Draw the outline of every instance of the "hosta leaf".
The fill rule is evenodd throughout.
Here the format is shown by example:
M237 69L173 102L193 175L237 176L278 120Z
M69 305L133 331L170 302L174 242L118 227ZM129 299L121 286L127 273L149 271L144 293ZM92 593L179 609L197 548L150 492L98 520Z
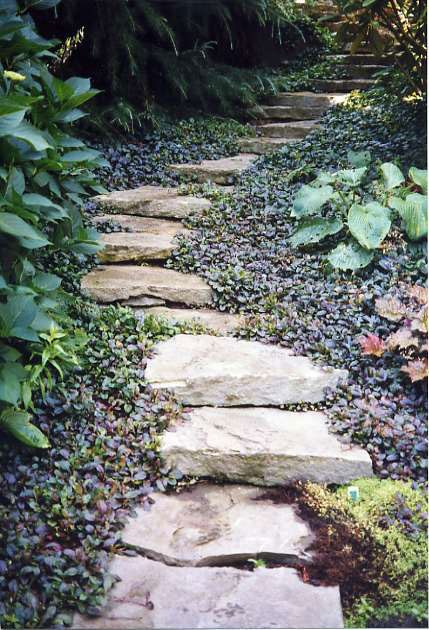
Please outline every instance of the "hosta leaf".
M368 151L363 151L359 152L349 151L347 155L350 165L356 168L364 167L368 166L371 161L371 153Z
M409 171L409 176L413 182L419 186L422 190L425 195L427 192L427 170L419 169L415 167L411 167Z
M23 245L30 249L33 249L46 246L50 243L43 233L31 226L15 214L4 212L0 212L0 232L16 237Z
M52 147L42 132L30 124L23 121L20 125L13 130L13 136L22 140L29 143L36 151L42 151Z
M409 239L414 241L425 237L428 231L427 210L427 197L419 193L410 193L405 200L398 197L393 197L390 201L390 206L397 210L402 219L403 227Z
M331 252L327 258L331 265L335 268L343 270L356 270L367 266L373 260L373 252L363 249L355 240L347 243L341 243Z
M405 180L405 178L401 171L395 164L390 162L387 162L381 165L381 169L383 176L384 183L385 187L389 190L401 185Z
M390 230L391 225L389 209L382 206L376 202L370 202L364 206L355 203L350 209L348 215L348 226L352 235L354 236L361 246L369 250L376 249L382 242Z
M309 185L303 185L300 189L295 197L291 214L294 217L299 217L313 214L319 210L331 197L334 191L332 187L328 185L317 188Z
M14 362L0 362L0 400L14 405L18 404L21 392L21 383L27 378L28 374L26 370L18 363L13 361Z
M53 274L44 272L37 272L32 281L32 284L38 289L44 292L49 292L58 289L61 284L61 279L57 276Z
M30 423L30 415L25 412L9 409L2 413L0 417L0 426L5 429L16 438L23 443L34 448L48 448L50 445L45 435L36 427Z
M343 225L342 221L338 219L327 219L319 217L312 218L304 219L298 224L298 228L296 231L288 240L292 247L298 247L302 245L306 245L312 243L316 243L328 236L337 233L342 229Z
M353 169L342 170L338 171L335 175L337 179L341 182L349 185L354 187L360 184L367 170L366 166L361 168Z

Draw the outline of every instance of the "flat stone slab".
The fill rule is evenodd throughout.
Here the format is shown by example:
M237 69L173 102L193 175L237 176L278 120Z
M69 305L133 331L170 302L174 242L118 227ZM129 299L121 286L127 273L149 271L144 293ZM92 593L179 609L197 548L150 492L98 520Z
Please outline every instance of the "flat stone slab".
M247 151L260 155L269 153L280 149L294 142L294 140L279 138L255 137L256 138L250 137L246 138L239 138L238 143L241 149Z
M307 120L303 121L297 121L284 123L282 122L271 123L257 126L257 130L265 137L273 138L294 139L301 139L308 135L311 131L319 126L318 121L314 120Z
M119 213L161 218L174 218L181 219L193 214L201 213L205 210L209 209L211 204L207 199L190 196L179 196L176 188L167 188L152 186L144 186L139 188L122 191L116 191L103 195L99 195L93 198L96 203L105 209L115 210Z
M309 559L306 549L314 539L308 524L298 517L293 506L274 502L264 496L267 490L248 486L199 484L190 491L177 494L157 494L150 512L138 507L136 518L130 519L122 534L122 540L154 559L197 566L205 566L222 561L227 564L229 560L246 562L249 558L267 558L281 562L300 558Z
M217 568L206 568L172 567L140 557L115 556L109 571L122 579L113 588L109 596L107 605L102 609L100 618L92 618L75 615L73 628L78 629L146 630L150 628L160 629L269 628L342 628L343 624L339 587L316 587L302 581L295 570L290 568L268 569L260 568L252 572L227 567Z
M102 224L107 221L111 221L119 225L123 228L132 232L139 233L161 234L168 235L172 237L179 233L188 232L180 221L176 220L161 219L123 214L102 214L91 218L95 225Z
M348 94L332 93L316 93L308 91L303 91L299 92L282 92L272 97L268 100L269 106L284 106L308 108L319 108L323 107L327 108L342 102L347 98Z
M371 79L339 79L335 80L327 79L314 79L313 83L316 88L321 90L335 92L344 92L356 90L364 90L372 87L375 83L375 81Z
M126 301L132 298L147 297L159 298L167 302L180 303L190 306L203 306L210 303L212 295L211 289L206 282L197 276L159 267L148 266L116 265L98 266L82 279L81 287L84 292L99 302L106 303Z
M206 335L178 335L157 345L155 356L147 362L146 378L155 388L172 390L180 401L189 405L239 406L244 405L259 406L263 405L276 406L289 403L306 402L317 402L323 400L325 387L335 387L339 379L348 375L345 370L316 366L308 358L293 356L289 350L256 342L239 340L228 337L218 337Z
M162 440L162 454L169 466L179 469L183 474L211 479L250 483L260 486L281 486L290 481L311 481L319 483L345 483L356 478L372 476L372 463L367 452L357 447L345 447L329 432L325 416L319 412L292 412L269 408L243 408L233 409L204 407L192 410L189 420L164 433Z
M148 307L137 311L137 314L148 315L154 315L163 317L175 322L183 322L187 323L192 321L205 326L215 331L227 334L232 332L244 324L244 318L239 315L227 314L212 310L206 309L197 310L195 309L178 309L161 306L156 306L152 307Z
M177 174L189 176L199 183L210 181L219 184L227 184L249 167L258 156L253 154L244 153L233 157L224 158L217 160L204 160L199 164L175 164L170 166L170 169Z

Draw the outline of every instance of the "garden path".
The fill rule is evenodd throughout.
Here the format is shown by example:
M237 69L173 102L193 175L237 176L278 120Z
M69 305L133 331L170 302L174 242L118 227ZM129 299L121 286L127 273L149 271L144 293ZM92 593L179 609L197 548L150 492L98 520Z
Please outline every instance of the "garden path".
M195 318L217 334L179 335L159 344L147 365L146 378L156 389L170 389L188 409L187 419L166 431L161 450L167 464L185 474L205 478L206 482L178 495L160 495L149 513L141 508L123 531L123 543L135 556L116 555L110 570L122 580L113 587L101 617L94 619L77 615L74 628L195 628L224 627L337 628L343 626L339 586L315 586L305 581L305 567L312 561L308 548L314 537L308 524L299 517L292 505L276 502L268 489L294 479L341 484L372 473L370 456L360 448L343 447L329 431L322 412L288 412L283 406L297 402L319 402L326 386L334 387L346 372L314 365L309 358L292 356L287 349L237 339L230 335L243 322L240 316L222 314L207 308L211 301L211 287L201 278L164 268L161 263L173 252L175 235L185 232L180 220L192 213L210 212L210 202L193 196L178 196L176 189L145 186L138 189L114 192L96 199L103 209L115 208L115 219L126 231L102 236L106 246L99 258L102 264L84 278L82 288L100 303L118 302L135 308L139 312L161 314L179 322ZM194 180L225 186L251 165L257 155L303 138L315 128L323 111L345 99L349 90L372 85L371 75L381 66L371 55L340 55L337 62L350 65L350 79L318 82L321 93L306 92L278 94L261 111L261 122L256 127L257 136L240 140L242 153L236 157L196 164L171 165L174 172L192 176ZM243 570L250 560L256 566L254 571Z

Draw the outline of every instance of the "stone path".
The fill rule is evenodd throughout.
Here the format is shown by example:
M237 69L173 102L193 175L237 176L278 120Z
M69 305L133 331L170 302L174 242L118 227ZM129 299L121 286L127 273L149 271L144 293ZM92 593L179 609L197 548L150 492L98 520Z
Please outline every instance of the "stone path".
M121 303L135 309L138 315L161 315L175 321L194 321L205 324L219 335L179 335L158 345L147 364L146 377L155 389L169 389L188 408L184 418L165 432L160 447L167 465L183 473L207 480L178 495L158 495L150 512L139 508L123 532L123 544L136 552L136 557L114 556L110 571L122 580L114 586L98 619L75 615L74 628L343 628L339 587L317 587L303 581L300 571L313 560L308 550L314 535L290 505L274 502L266 487L282 486L297 479L325 483L347 483L358 477L373 475L369 454L357 447L344 447L329 430L323 412L284 410L285 405L296 403L314 404L323 400L325 386L334 387L348 372L315 365L309 358L292 356L287 349L233 338L231 334L243 324L243 317L211 310L212 288L199 277L163 268L162 263L174 249L177 237L186 232L180 220L194 213L210 212L210 201L199 197L178 195L176 189L144 186L134 190L114 192L95 198L104 214L96 219L98 223L112 217L125 231L102 235L106 248L99 255L102 264L83 279L82 289L101 303ZM227 186L261 154L299 140L318 127L320 116L332 106L345 100L348 90L371 85L373 72L384 63L371 55L339 55L337 61L350 69L347 80L325 80L316 84L324 93L303 92L278 94L263 107L254 137L240 139L242 154L232 158L171 166L171 170L195 181ZM249 559L259 566L249 572Z

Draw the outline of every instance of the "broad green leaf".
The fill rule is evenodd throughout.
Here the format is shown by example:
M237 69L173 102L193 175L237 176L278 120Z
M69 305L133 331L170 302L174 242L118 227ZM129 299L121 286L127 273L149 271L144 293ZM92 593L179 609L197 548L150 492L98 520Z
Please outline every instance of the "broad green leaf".
M348 160L351 166L356 168L365 167L369 165L371 161L371 153L368 151L362 151L358 152L350 151L348 153Z
M390 162L387 162L381 165L381 170L383 174L383 178L386 189L390 190L396 187L401 185L405 180L405 178L401 171L395 164Z
M100 152L90 149L86 149L82 150L71 151L64 154L61 158L63 162L79 162L96 159Z
M14 362L0 362L0 401L2 401L14 405L18 404L21 392L21 384L28 376L28 372L24 369L20 363Z
M298 247L300 246L318 242L330 235L338 233L342 229L343 225L342 221L338 219L329 219L318 217L304 219L299 222L297 230L288 240L292 247Z
M398 197L393 197L390 201L390 206L397 210L402 219L403 227L407 235L410 240L418 240L426 236L428 232L427 205L427 197L419 193L412 193L407 195L405 200Z
M14 332L17 328L21 328L30 326L34 319L37 313L37 307L32 296L13 296L8 298L7 303L0 303L0 335L5 337L14 336Z
M369 250L378 248L390 230L391 224L389 209L382 206L376 202L371 202L365 205L354 204L350 209L348 215L348 226L351 233L361 246Z
M317 188L309 185L303 185L300 189L295 197L293 204L293 209L291 213L291 217L299 217L316 213L331 197L334 191L332 187L328 185Z
M23 245L29 249L34 249L51 244L44 235L44 234L31 226L15 214L4 212L0 212L0 232L2 232L13 236L19 240Z
M367 266L372 261L374 254L373 252L362 248L355 240L347 243L341 243L327 256L328 260L333 267L342 270L351 270L353 271Z
M17 439L28 446L35 448L41 448L45 449L50 447L49 442L45 435L35 426L30 421L31 416L25 412L12 409L8 409L1 414L0 419L0 426L6 430Z
M428 189L427 185L428 181L427 174L427 170L419 169L415 167L411 167L409 171L409 176L413 182L419 186L424 194L426 194Z
M30 124L24 121L17 127L13 131L13 136L22 140L29 143L36 151L43 151L47 149L52 148L52 146L47 140L44 134L39 130Z
M353 187L358 186L361 182L367 170L367 167L360 167L362 168L341 170L335 173L336 178L341 182L348 185Z
M32 284L38 289L44 292L46 291L49 292L58 289L61 284L61 279L57 276L53 274L44 272L37 272L32 281Z

